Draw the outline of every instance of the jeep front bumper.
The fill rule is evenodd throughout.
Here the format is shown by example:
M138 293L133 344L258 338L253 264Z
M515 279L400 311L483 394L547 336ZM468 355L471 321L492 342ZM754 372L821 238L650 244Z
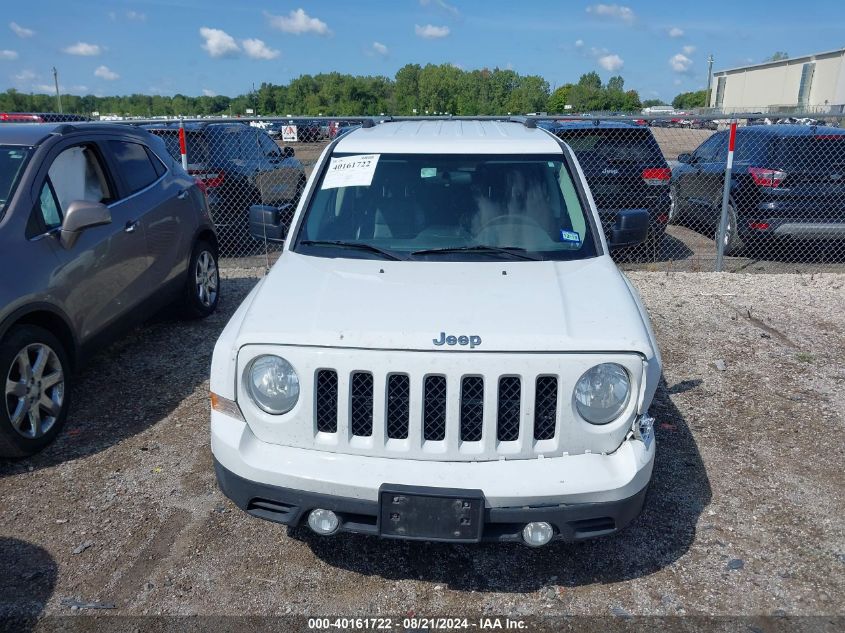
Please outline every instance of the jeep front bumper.
M546 521L554 527L556 539L575 540L605 535L623 528L640 513L654 462L655 447L653 440L648 447L640 439L628 438L613 454L583 454L558 457L470 462L443 462L360 456L273 445L256 439L246 424L213 410L211 425L216 472L220 488L237 506L255 516L293 526L302 524L312 509L333 510L340 520L339 531L381 535L379 494L383 487L400 486L423 494L474 491L483 495L483 523L477 540L520 541L522 528L530 521Z

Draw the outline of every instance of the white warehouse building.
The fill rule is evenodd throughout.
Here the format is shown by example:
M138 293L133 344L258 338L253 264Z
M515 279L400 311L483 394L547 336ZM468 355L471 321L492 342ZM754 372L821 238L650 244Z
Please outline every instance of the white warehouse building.
M832 51L718 71L714 73L710 95L710 107L729 112L776 111L780 109L805 109L823 113L845 113L845 48Z

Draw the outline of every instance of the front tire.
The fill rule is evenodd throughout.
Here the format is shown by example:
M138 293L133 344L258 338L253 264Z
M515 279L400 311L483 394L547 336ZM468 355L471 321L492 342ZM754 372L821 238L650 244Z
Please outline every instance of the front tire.
M68 354L63 344L50 332L37 326L23 325L12 328L0 345L0 376L3 380L4 397L0 407L0 457L19 458L30 456L40 451L54 440L64 424L69 406L69 380L70 364Z
M220 293L220 282L217 250L209 243L203 240L198 240L194 246L190 259L186 284L183 290L182 305L182 311L185 318L192 319L206 318L215 311L219 301Z

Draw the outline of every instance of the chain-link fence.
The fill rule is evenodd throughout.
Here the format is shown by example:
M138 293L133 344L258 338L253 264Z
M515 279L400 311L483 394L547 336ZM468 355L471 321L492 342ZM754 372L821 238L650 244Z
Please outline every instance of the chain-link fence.
M674 115L666 117L543 117L534 120L570 146L580 162L596 204L605 233L609 235L621 209L646 209L651 222L645 243L614 252L614 257L623 268L683 271L710 271L716 268L720 224L724 216L723 249L725 270L775 272L845 270L845 129L840 129L841 118L794 117L777 121L758 114L736 119ZM362 119L268 119L264 118L133 122L160 136L175 159L180 160L185 149L187 169L203 184L220 234L222 264L231 266L258 265L277 255L280 247L254 239L249 232L249 206L256 204L268 205L292 214L320 154L333 138L360 123ZM726 181L730 120L738 122L731 177ZM180 127L184 128L184 148L180 143Z

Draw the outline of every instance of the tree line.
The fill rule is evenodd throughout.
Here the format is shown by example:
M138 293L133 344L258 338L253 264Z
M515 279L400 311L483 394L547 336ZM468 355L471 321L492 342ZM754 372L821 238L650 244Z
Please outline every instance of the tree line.
M568 83L553 90L543 77L536 75L522 75L510 69L481 69L465 71L451 64L407 64L398 71L393 79L382 76L358 76L334 72L301 76L284 85L264 82L257 90L232 98L225 96L188 96L181 94L170 96L135 94L121 96L61 95L64 112L89 115L93 112L140 117L226 115L237 116L247 114L248 109L261 116L308 115L312 116L399 115L451 114L456 115L491 115L543 112L555 113L597 111L637 112L643 105L636 90L626 90L622 76L611 77L605 85L596 71L582 75L577 83ZM55 112L55 95L25 93L10 89L0 95L0 112Z

